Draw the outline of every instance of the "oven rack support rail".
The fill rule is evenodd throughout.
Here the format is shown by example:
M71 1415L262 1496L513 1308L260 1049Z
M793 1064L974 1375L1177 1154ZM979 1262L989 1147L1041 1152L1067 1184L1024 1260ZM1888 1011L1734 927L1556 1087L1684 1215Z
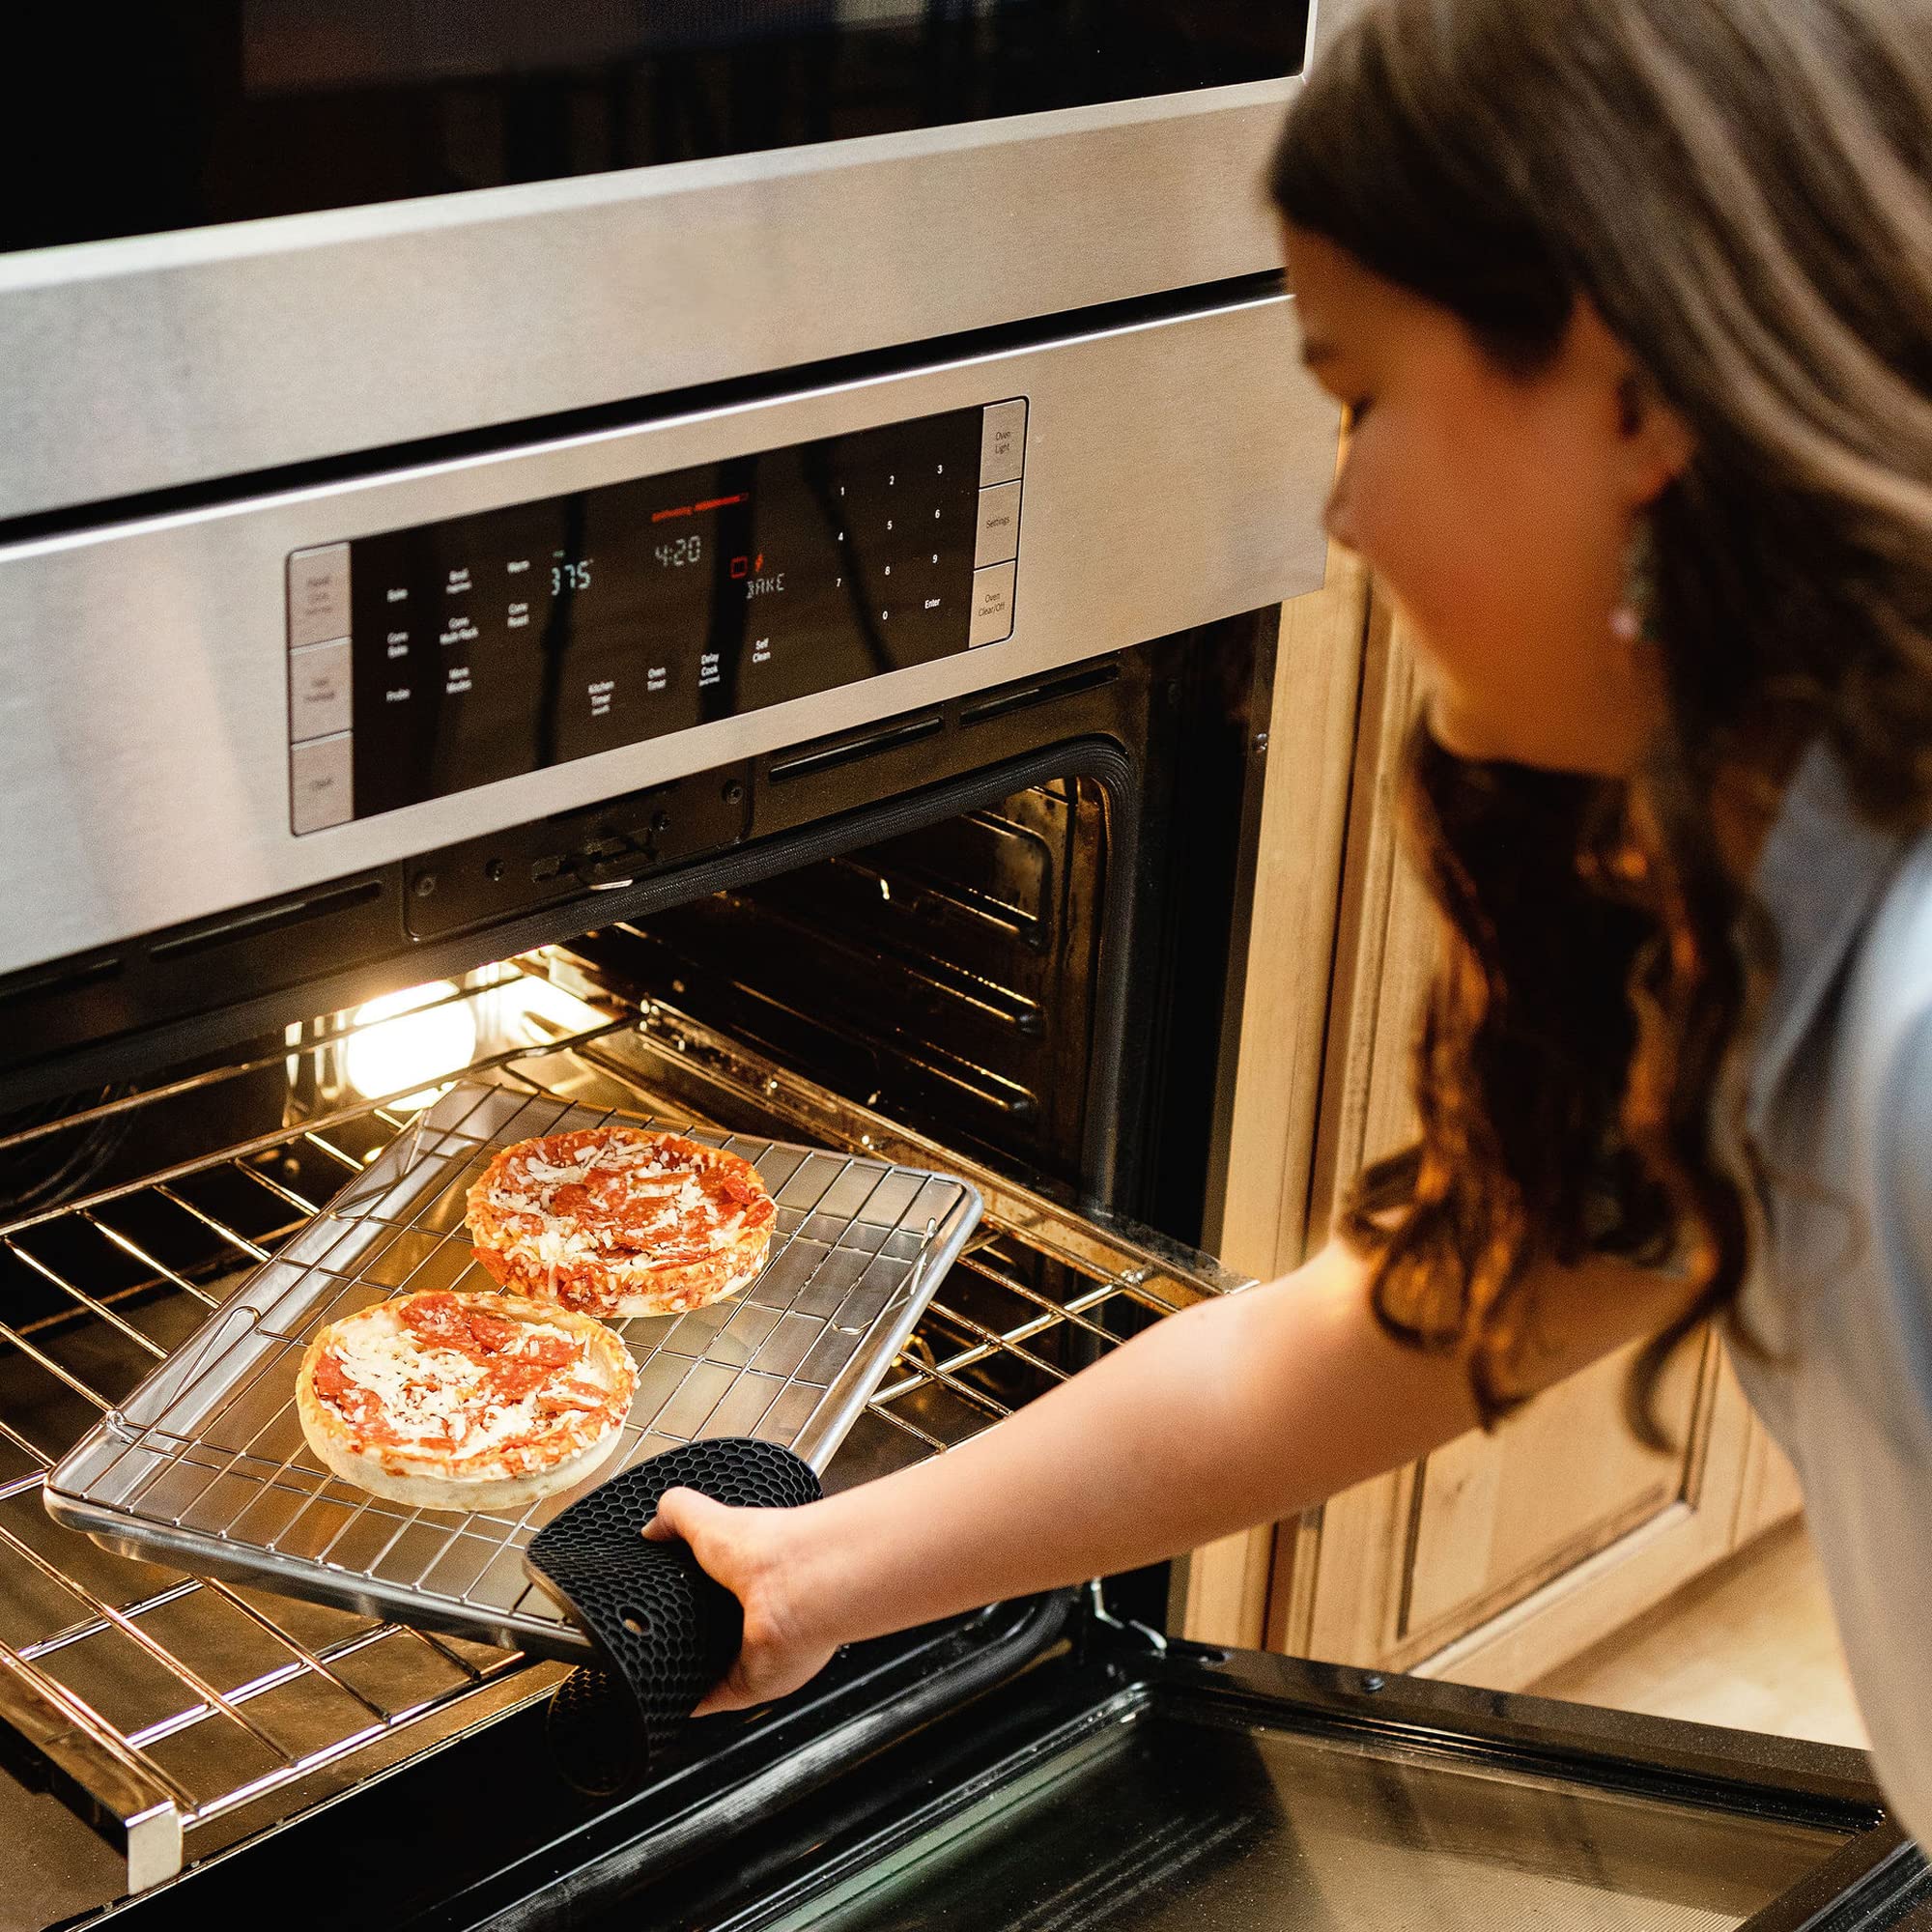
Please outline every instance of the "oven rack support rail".
M283 1824L311 1804L551 1692L564 1665L114 1557L44 1518L42 1479L70 1445L8 1407L0 1389L0 1598L40 1605L39 1623L13 1615L0 1636L0 1747L125 1852L128 1891L147 1889L235 1839ZM986 1217L863 1414L835 1472L863 1478L955 1446L1156 1319L1250 1283L1148 1231L1079 1212L753 1054L661 1004L612 1012L608 1004L584 1024L477 1057L452 1077L485 1077L548 1095L684 1115L719 1131L776 1126L825 1146L957 1174L982 1192ZM129 1382L194 1338L152 1320L156 1303L200 1317L222 1297L187 1247L213 1248L230 1273L257 1264L417 1117L394 1096L336 1105L154 1173L19 1216L0 1228L0 1361L82 1423L110 1412L126 1387L89 1376L87 1364L120 1353ZM88 1110L108 1116L263 1069L263 1059L202 1071ZM115 1261L124 1285L94 1292L83 1261L95 1251ZM7 1277L24 1277L42 1299L28 1320L12 1307ZM74 1117L0 1139L0 1158L19 1143L78 1122ZM248 1664L223 1671L203 1657L240 1650ZM184 1236L176 1252L154 1234L163 1221ZM466 1001L503 984L497 977L453 996ZM550 978L550 961L518 963Z

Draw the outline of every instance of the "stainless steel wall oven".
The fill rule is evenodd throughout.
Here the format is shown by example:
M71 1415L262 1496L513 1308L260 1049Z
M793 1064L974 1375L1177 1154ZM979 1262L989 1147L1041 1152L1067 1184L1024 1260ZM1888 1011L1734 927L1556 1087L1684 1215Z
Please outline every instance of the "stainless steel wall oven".
M205 1919L215 1912L433 1926L1252 1923L1299 1912L1339 1924L1861 1925L1901 1922L1919 1878L1855 1756L1214 1650L1164 1634L1164 1579L1139 1576L861 1647L770 1715L710 1721L638 1785L589 1792L559 1771L544 1728L561 1665L116 1555L48 1519L45 1472L456 1078L943 1168L976 1181L988 1211L831 1468L846 1484L954 1446L1170 1312L1243 1285L1200 1252L1235 1063L1261 794L1314 802L1320 776L1270 757L1280 606L1321 585L1335 416L1298 382L1274 242L1254 181L1317 23L1304 7L954 0L526 8L239 3L152 10L88 70L98 114L69 122L43 197L12 206L0 264L0 1925ZM657 1439L754 1433L783 1384L750 1350L730 1406L654 1417ZM384 1257L399 1281L449 1252L450 1229L406 1227Z

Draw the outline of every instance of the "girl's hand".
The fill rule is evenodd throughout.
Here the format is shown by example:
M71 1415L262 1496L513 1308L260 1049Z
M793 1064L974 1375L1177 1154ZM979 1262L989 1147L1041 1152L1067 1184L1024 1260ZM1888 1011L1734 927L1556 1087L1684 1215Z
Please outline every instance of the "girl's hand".
M685 1540L703 1570L737 1598L744 1611L744 1636L739 1654L728 1672L696 1706L694 1717L741 1709L784 1695L818 1674L837 1647L805 1630L792 1591L800 1572L794 1559L796 1520L811 1509L730 1507L685 1487L665 1492L643 1535L653 1541Z

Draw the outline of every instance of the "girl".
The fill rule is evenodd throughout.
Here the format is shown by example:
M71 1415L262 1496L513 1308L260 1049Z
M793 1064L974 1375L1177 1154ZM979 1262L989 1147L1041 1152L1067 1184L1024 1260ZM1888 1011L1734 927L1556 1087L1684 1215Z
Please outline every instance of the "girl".
M1341 37L1293 106L1271 171L1310 370L1350 411L1328 528L1378 571L1434 670L1430 701L1405 765L1411 843L1442 914L1443 949L1414 1056L1417 1144L1360 1176L1337 1238L1285 1279L1161 1324L958 1452L793 1513L739 1510L672 1491L653 1532L681 1536L746 1607L743 1654L700 1709L730 1710L801 1686L840 1643L1175 1554L1415 1458L1633 1338L1648 1337L1630 1393L1640 1432L1662 1363L1701 1321L1721 1315L1744 1381L1799 1468L1882 1777L1907 1825L1932 1830L1932 1642L1894 1610L1932 1589L1932 0L1381 0Z

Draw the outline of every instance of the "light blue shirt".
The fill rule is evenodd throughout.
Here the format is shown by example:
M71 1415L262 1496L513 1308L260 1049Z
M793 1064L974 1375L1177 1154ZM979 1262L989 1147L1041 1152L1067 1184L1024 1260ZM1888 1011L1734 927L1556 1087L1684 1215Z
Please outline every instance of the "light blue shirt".
M1900 1823L1932 1845L1932 832L1906 843L1869 829L1850 808L1836 756L1819 743L1798 767L1759 859L1753 884L1779 935L1776 980L1736 1067L1746 1083L1744 1121L1769 1172L1754 1197L1762 1233L1740 1308L1745 1329L1772 1352L1766 1359L1732 1342L1732 1360L1758 1412L1796 1466L1881 1783Z

